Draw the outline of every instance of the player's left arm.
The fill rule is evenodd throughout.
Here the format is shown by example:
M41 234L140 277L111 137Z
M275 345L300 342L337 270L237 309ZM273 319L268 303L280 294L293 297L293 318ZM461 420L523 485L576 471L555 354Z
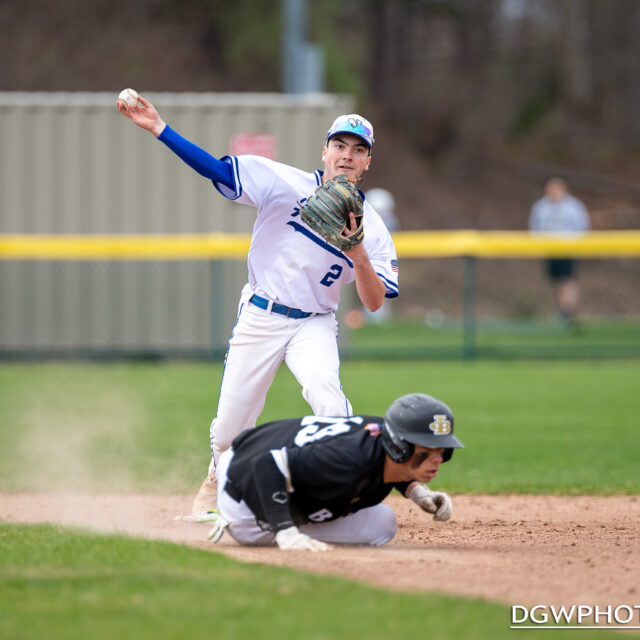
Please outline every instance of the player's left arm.
M363 242L344 252L354 264L355 277L358 294L364 306L371 311L379 309L385 297L392 298L398 296L398 270L396 254L392 238L382 223L374 218L369 220L365 230L365 237ZM355 217L351 213L350 218L352 233L355 228ZM365 222L368 214L365 209Z
M291 482L286 455L286 450L282 450L265 452L254 460L251 466L251 471L265 517L274 532L276 543L281 550L295 550L324 551L331 550L331 546L302 533L294 523L291 512L289 494L291 487Z
M368 310L373 312L379 309L382 305L384 299L386 288L384 284L376 272L370 260L366 249L362 242L348 251L344 252L353 263L354 267L355 279L358 295L362 303ZM356 224L355 223L352 217L352 224Z

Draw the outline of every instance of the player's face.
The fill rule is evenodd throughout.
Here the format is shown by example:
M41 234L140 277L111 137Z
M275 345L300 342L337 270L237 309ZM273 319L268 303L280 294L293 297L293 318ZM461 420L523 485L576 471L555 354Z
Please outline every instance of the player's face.
M415 479L424 482L428 482L435 477L443 460L444 448L427 448L416 445L412 458L408 461Z
M337 134L323 147L322 160L325 166L324 179L328 180L340 175L345 175L351 179L359 179L365 171L367 171L371 162L371 158L368 147L361 138L352 134Z

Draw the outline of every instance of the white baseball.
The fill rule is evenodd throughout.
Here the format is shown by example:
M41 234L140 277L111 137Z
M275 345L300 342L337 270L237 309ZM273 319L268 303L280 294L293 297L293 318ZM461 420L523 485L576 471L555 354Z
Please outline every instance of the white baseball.
M137 107L139 103L138 101L139 95L135 90L130 88L126 88L120 92L117 101L120 105L124 106L124 108L128 110Z

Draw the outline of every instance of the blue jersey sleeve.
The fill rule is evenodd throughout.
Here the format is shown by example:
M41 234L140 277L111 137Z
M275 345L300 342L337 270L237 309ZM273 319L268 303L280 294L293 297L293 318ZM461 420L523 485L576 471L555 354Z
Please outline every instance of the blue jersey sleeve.
M158 138L162 142L184 161L187 164L204 177L209 179L216 183L220 183L231 189L234 189L234 183L233 170L230 164L214 157L196 145L181 136L167 125L163 130Z

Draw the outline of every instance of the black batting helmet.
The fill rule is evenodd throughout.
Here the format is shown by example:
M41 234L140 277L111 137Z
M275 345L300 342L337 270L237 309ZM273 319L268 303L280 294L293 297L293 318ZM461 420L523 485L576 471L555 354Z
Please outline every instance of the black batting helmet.
M417 393L413 393L400 397L391 404L386 413L382 433L382 445L384 450L394 462L403 463L410 459L413 454L415 445L431 448L444 448L443 457L443 463L451 459L454 448L463 448L463 444L453 435L454 419L450 408L444 403L428 395Z

